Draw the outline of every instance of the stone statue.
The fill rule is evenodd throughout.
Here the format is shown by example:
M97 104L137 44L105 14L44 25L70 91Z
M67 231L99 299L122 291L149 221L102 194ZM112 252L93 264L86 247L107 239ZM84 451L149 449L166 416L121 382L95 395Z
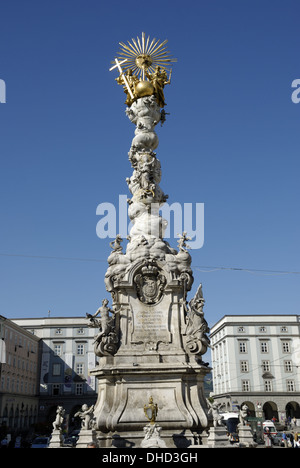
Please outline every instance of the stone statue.
M88 430L93 429L94 405L93 405L89 408L87 404L83 404L80 412L79 410L75 415L75 417L79 417L82 421L82 426L81 426L83 430Z
M177 234L179 238L178 243L178 247L180 251L187 252L187 249L191 249L190 248L186 243L187 240L191 240L191 237L188 237L186 232L185 231L181 234L183 235Z
M91 315L92 314L86 314L86 317L91 321L90 326L97 327L97 326L102 329L103 334L107 334L109 330L109 326L111 322L111 318L108 313L110 313L114 314L114 312L108 307L107 306L109 302L107 299L103 299L102 302L102 306L97 310L95 314ZM99 320L95 320L98 315L100 315L100 322Z
M122 248L121 243L123 240L122 238L118 233L115 239L115 240L109 243L110 246L114 252L122 252Z
M208 414L211 414L213 418L213 425L216 429L217 426L222 426L222 422L223 416L222 417L219 413L219 411L224 405L224 403L218 403L214 402L212 403L207 399L206 399L209 409Z
M109 301L105 298L102 302L102 306L98 309L94 315L86 314L87 317L90 321L89 326L94 327L99 327L99 333L95 338L94 345L95 343L94 350L96 355L101 356L115 353L117 349L118 337L115 331L115 316L116 312L111 309L107 306ZM101 319L95 319L99 314Z
M203 307L205 302L202 292L202 284L200 284L195 296L189 303L187 309L188 309L187 320L186 335L187 337L186 342L186 346L188 351L193 354L197 354L201 355L205 353L210 345L210 341L207 335L210 330L208 326L207 322L204 317Z
M248 415L248 411L249 409L247 405L245 404L240 408L239 415L239 421L240 421L239 425L244 426L247 424L246 419Z
M53 422L52 427L53 425L53 430L57 430L61 431L64 418L65 412L64 408L61 406L57 406L56 415L55 421Z

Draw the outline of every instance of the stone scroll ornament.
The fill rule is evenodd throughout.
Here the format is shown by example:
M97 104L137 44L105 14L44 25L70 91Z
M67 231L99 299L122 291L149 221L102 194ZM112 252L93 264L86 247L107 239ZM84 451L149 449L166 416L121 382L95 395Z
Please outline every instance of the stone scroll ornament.
M102 306L98 309L94 315L86 314L86 316L89 320L89 326L95 328L99 328L99 333L96 335L94 343L94 351L96 355L100 357L102 356L115 354L118 348L119 339L115 330L115 316L116 312L107 307L109 301L105 298L102 302ZM95 318L100 315L100 319Z

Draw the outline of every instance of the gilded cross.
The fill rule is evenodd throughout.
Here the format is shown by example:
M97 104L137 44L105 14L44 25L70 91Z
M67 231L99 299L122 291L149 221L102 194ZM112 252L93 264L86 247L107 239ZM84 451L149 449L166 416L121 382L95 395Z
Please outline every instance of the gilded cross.
M125 59L120 62L119 62L117 58L115 60L116 64L108 70L111 71L117 67L120 73L120 77L121 75L123 79L127 89L129 93L131 98L134 99L134 96L131 89L130 88L129 84L125 75L121 67L122 64L128 60L126 59Z

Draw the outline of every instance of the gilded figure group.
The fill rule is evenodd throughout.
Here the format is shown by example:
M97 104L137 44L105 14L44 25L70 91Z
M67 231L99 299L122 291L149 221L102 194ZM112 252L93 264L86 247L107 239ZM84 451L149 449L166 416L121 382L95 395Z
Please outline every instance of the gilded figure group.
M149 73L145 70L145 75L149 81L151 86L147 85L144 80L140 80L136 75L134 75L131 69L127 69L126 74L121 74L116 78L117 84L124 86L124 92L126 95L126 99L125 103L129 108L139 97L143 97L147 95L154 95L158 104L160 108L164 108L166 104L164 94L164 86L171 83L171 72L168 79L166 70L158 65L155 68L154 73ZM129 88L132 92L130 94Z

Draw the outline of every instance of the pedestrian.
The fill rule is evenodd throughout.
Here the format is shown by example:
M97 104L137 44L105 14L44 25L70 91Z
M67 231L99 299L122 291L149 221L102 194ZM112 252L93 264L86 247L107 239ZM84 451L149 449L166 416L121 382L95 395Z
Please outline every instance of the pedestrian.
M293 423L295 429L297 425L297 420L295 416L293 418Z
M90 442L87 446L87 448L97 448L95 443L94 442Z
M296 448L300 447L299 446L299 438L298 433L299 432L295 431L294 436L294 443L293 447Z
M287 436L287 444L289 448L293 447L294 445L294 438L292 433L288 433Z
M284 443L284 448L287 448L288 447L287 442L287 438L285 430L282 435L283 445Z
M264 435L265 447L271 448L272 447L272 443L270 431L268 427L266 427L265 430Z
M1 442L1 448L7 448L8 446L8 440L6 436Z

